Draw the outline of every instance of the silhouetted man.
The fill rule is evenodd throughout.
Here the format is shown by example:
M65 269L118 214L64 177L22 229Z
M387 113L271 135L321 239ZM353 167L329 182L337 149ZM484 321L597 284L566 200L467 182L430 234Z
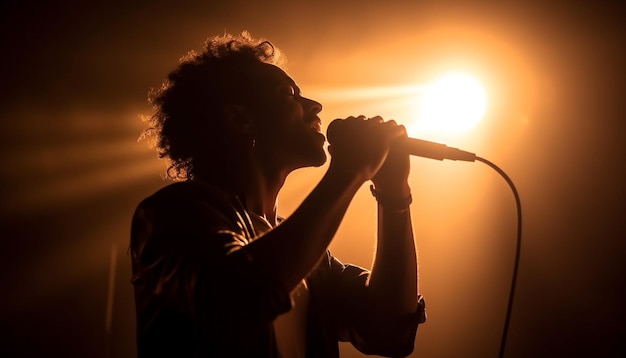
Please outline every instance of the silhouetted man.
M394 148L394 142L407 135L404 127L380 118L351 117L334 123L330 164L324 177L294 213L286 219L277 217L277 196L287 176L295 169L322 165L326 161L325 140L318 115L323 107L316 101L303 97L297 85L280 67L278 51L268 41L256 41L245 32L240 36L225 35L208 39L202 53L190 52L160 88L150 94L155 110L145 135L153 139L161 157L169 160L168 176L178 180L147 198L138 206L132 223L131 247L137 318L138 355L142 357L338 357L338 341L349 341L359 350L368 354L403 356L411 353L418 324L425 320L423 301L417 292L417 262L410 217L409 156ZM368 180L373 181L373 192L378 201L378 236L376 253L372 271L339 262L327 249L355 192Z

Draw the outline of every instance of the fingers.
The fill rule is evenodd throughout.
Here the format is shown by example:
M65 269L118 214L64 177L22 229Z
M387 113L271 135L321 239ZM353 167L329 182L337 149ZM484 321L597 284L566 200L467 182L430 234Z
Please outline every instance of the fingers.
M375 123L382 127L380 130L385 132L391 139L401 138L407 136L406 128L402 125L400 125L393 119L386 121L380 116L375 116L366 120L371 123Z
M407 137L406 128L402 125L397 124L395 120L391 120L385 121L381 116L367 117L363 115L357 116L350 116L344 119L338 119L332 122L328 129L329 136L327 136L331 143L334 136L330 132L342 132L344 135L349 133L354 134L357 132L368 132L380 139L385 138L392 141L398 138Z
M364 115L360 115L358 116L350 116L344 119L345 120L361 120L365 121L365 120L369 121L380 122L384 122L383 118L380 116L371 117L371 118Z
M378 115L373 117L367 117L364 115L361 115L357 116L350 116L342 120L341 119L338 121L345 122L350 122L363 121L369 123L385 123L391 126L397 126L397 125L396 121L392 119L392 120L385 121L382 117Z
M374 148L381 148L385 152L395 146L399 139L406 138L407 136L406 128L402 125L398 125L395 120L391 120L385 121L381 116L377 116L369 118L363 115L351 116L344 119L338 119L330 123L327 130L327 138L330 145L349 145L353 147L363 147L368 150L374 150Z

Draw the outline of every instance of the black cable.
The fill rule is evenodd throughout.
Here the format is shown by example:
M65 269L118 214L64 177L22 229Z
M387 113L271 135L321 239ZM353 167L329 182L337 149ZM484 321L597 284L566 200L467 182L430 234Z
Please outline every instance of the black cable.
M522 231L522 214L520 197L514 184L507 174L497 166L491 162L483 158L477 156L475 160L485 163L499 173L506 181L509 185L515 198L517 209L517 238L513 272L505 320L500 345L498 358L503 358L504 354L512 310L515 291L519 265L520 258Z

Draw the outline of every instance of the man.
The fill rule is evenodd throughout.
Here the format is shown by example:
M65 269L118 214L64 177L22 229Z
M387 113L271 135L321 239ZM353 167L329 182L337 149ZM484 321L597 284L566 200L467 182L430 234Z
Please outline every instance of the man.
M276 199L288 174L301 167L321 166L326 160L325 141L318 115L323 106L302 96L297 84L279 67L279 53L268 41L254 41L247 32L239 36L225 35L208 39L202 53L190 52L161 88L150 94L155 110L146 135L153 138L161 157L169 160L168 176L179 180L141 202L133 218L130 247L137 314L138 357L338 357L338 341L348 341L365 354L403 356L411 353L418 324L425 320L423 300L417 293L417 262L410 218L409 157L393 146L400 139L406 137L406 130L392 121L385 122L380 118L351 117L334 123L329 153L333 156L324 178L288 219L277 218ZM372 273L358 267L340 263L327 249L355 192L370 178L379 204L378 243Z

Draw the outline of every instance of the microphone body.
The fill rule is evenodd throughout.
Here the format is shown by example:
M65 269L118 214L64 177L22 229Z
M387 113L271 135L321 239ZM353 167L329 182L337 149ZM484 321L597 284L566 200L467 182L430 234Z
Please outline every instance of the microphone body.
M428 158L439 160L443 160L445 159L459 161L468 161L472 162L476 160L476 154L465 151L439 143L412 138L401 139L403 140L400 144L408 154ZM332 143L336 136L337 131L345 131L346 125L342 126L343 120L338 119L331 122L328 127L327 132L327 136L329 143Z
M402 140L401 145L407 153L411 155L440 160L449 159L447 160L464 161L468 161L472 162L476 160L476 155L473 153L465 151L439 143L428 141L412 138L407 138Z

